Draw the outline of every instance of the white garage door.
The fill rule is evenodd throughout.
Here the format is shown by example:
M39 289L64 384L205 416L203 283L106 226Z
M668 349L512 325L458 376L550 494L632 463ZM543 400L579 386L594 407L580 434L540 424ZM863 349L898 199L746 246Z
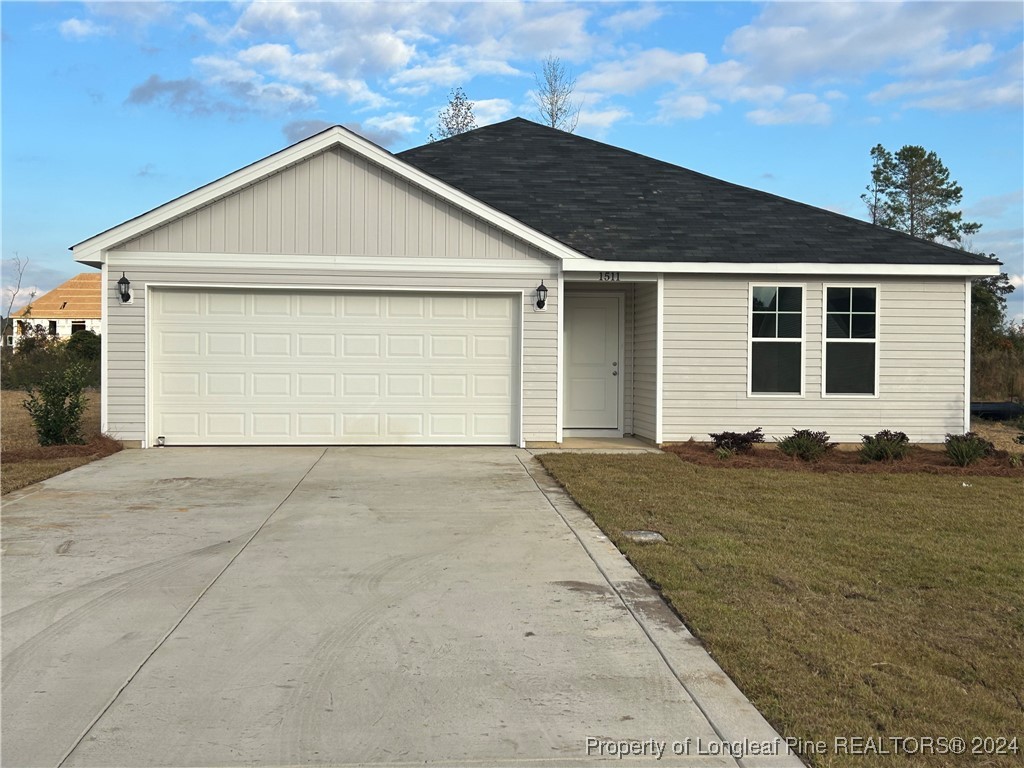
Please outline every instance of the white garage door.
M164 435L167 445L291 444L515 444L518 440L519 301L512 296L454 294L184 290L163 289L151 292L151 438Z

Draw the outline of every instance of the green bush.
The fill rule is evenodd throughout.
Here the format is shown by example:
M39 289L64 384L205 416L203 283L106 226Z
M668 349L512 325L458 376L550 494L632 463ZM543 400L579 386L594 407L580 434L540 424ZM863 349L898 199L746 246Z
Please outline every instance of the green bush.
M861 458L865 461L892 461L904 458L907 454L910 448L909 438L905 433L898 431L883 430L878 432L873 436L866 435L862 436L862 447L860 451Z
M752 451L754 443L764 443L764 438L761 427L742 433L724 431L720 433L709 433L709 437L713 440L717 455L721 451L725 449L729 454Z
M40 446L74 444L81 444L85 442L82 435L82 416L87 400L83 394L86 386L87 368L81 362L66 366L63 370L48 373L37 386L27 388L29 395L24 406L33 420Z
M947 434L944 442L946 452L955 465L965 467L979 459L993 454L995 449L993 444L975 433L969 432L961 435L953 434Z
M788 456L796 457L809 462L816 461L837 445L829 441L829 435L823 431L813 431L806 429L798 430L794 429L793 434L778 442L778 448Z

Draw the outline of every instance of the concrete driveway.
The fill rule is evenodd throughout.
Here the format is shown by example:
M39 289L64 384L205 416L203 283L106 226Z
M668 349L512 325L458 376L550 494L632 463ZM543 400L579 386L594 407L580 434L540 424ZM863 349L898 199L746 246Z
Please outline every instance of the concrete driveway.
M528 452L514 449L395 448L177 449L124 452L4 498L2 521L2 759L5 766L108 766L375 765L582 765L627 757L631 764L738 765L799 765L771 729L598 530L544 475Z

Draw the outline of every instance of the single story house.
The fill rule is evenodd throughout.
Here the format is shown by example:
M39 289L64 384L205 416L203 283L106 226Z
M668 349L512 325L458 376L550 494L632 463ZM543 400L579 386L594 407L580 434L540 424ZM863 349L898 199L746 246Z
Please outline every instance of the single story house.
M516 118L393 155L343 127L333 127L72 247L75 260L103 269L103 428L131 445L361 444L491 444L527 446L579 435L639 437L653 443L707 439L708 432L761 428L779 438L795 428L823 429L842 442L884 429L904 430L914 441L933 442L969 428L970 278L997 274L999 263Z
M101 298L103 294L102 275L95 272L78 274L47 293L34 299L23 309L11 315L14 320L12 346L16 344L29 327L41 326L48 335L63 338L69 337L76 332L86 330L99 334L101 330L102 320Z

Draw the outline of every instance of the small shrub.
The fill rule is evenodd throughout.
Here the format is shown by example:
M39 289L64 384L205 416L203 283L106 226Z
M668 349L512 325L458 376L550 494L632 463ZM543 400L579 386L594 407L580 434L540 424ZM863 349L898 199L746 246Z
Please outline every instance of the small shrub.
M972 431L962 435L952 434L947 434L944 442L946 452L955 465L965 467L979 459L993 454L995 450L994 445Z
M760 427L745 433L729 432L709 433L709 437L713 440L717 454L722 449L726 449L730 455L734 453L744 453L752 451L754 443L764 443L764 436Z
M1010 467L1019 468L1024 464L1024 460L1020 454L1011 454L1009 458Z
M38 386L27 389L29 396L24 405L34 424L40 446L74 444L81 444L85 442L82 435L82 415L87 401L84 395L87 372L86 365L73 364L60 371L53 371L44 376Z
M874 436L864 435L862 439L863 444L860 453L862 460L867 461L892 461L904 458L907 454L910 448L909 438L905 433L898 431L883 430L878 432Z
M794 429L793 434L778 442L778 448L788 456L796 457L809 462L815 461L823 456L827 452L834 448L836 444L829 442L829 435L823 431L817 432L806 429L798 430Z
M723 460L727 460L734 455L734 451L731 449L723 446L715 449L715 455L718 459Z

